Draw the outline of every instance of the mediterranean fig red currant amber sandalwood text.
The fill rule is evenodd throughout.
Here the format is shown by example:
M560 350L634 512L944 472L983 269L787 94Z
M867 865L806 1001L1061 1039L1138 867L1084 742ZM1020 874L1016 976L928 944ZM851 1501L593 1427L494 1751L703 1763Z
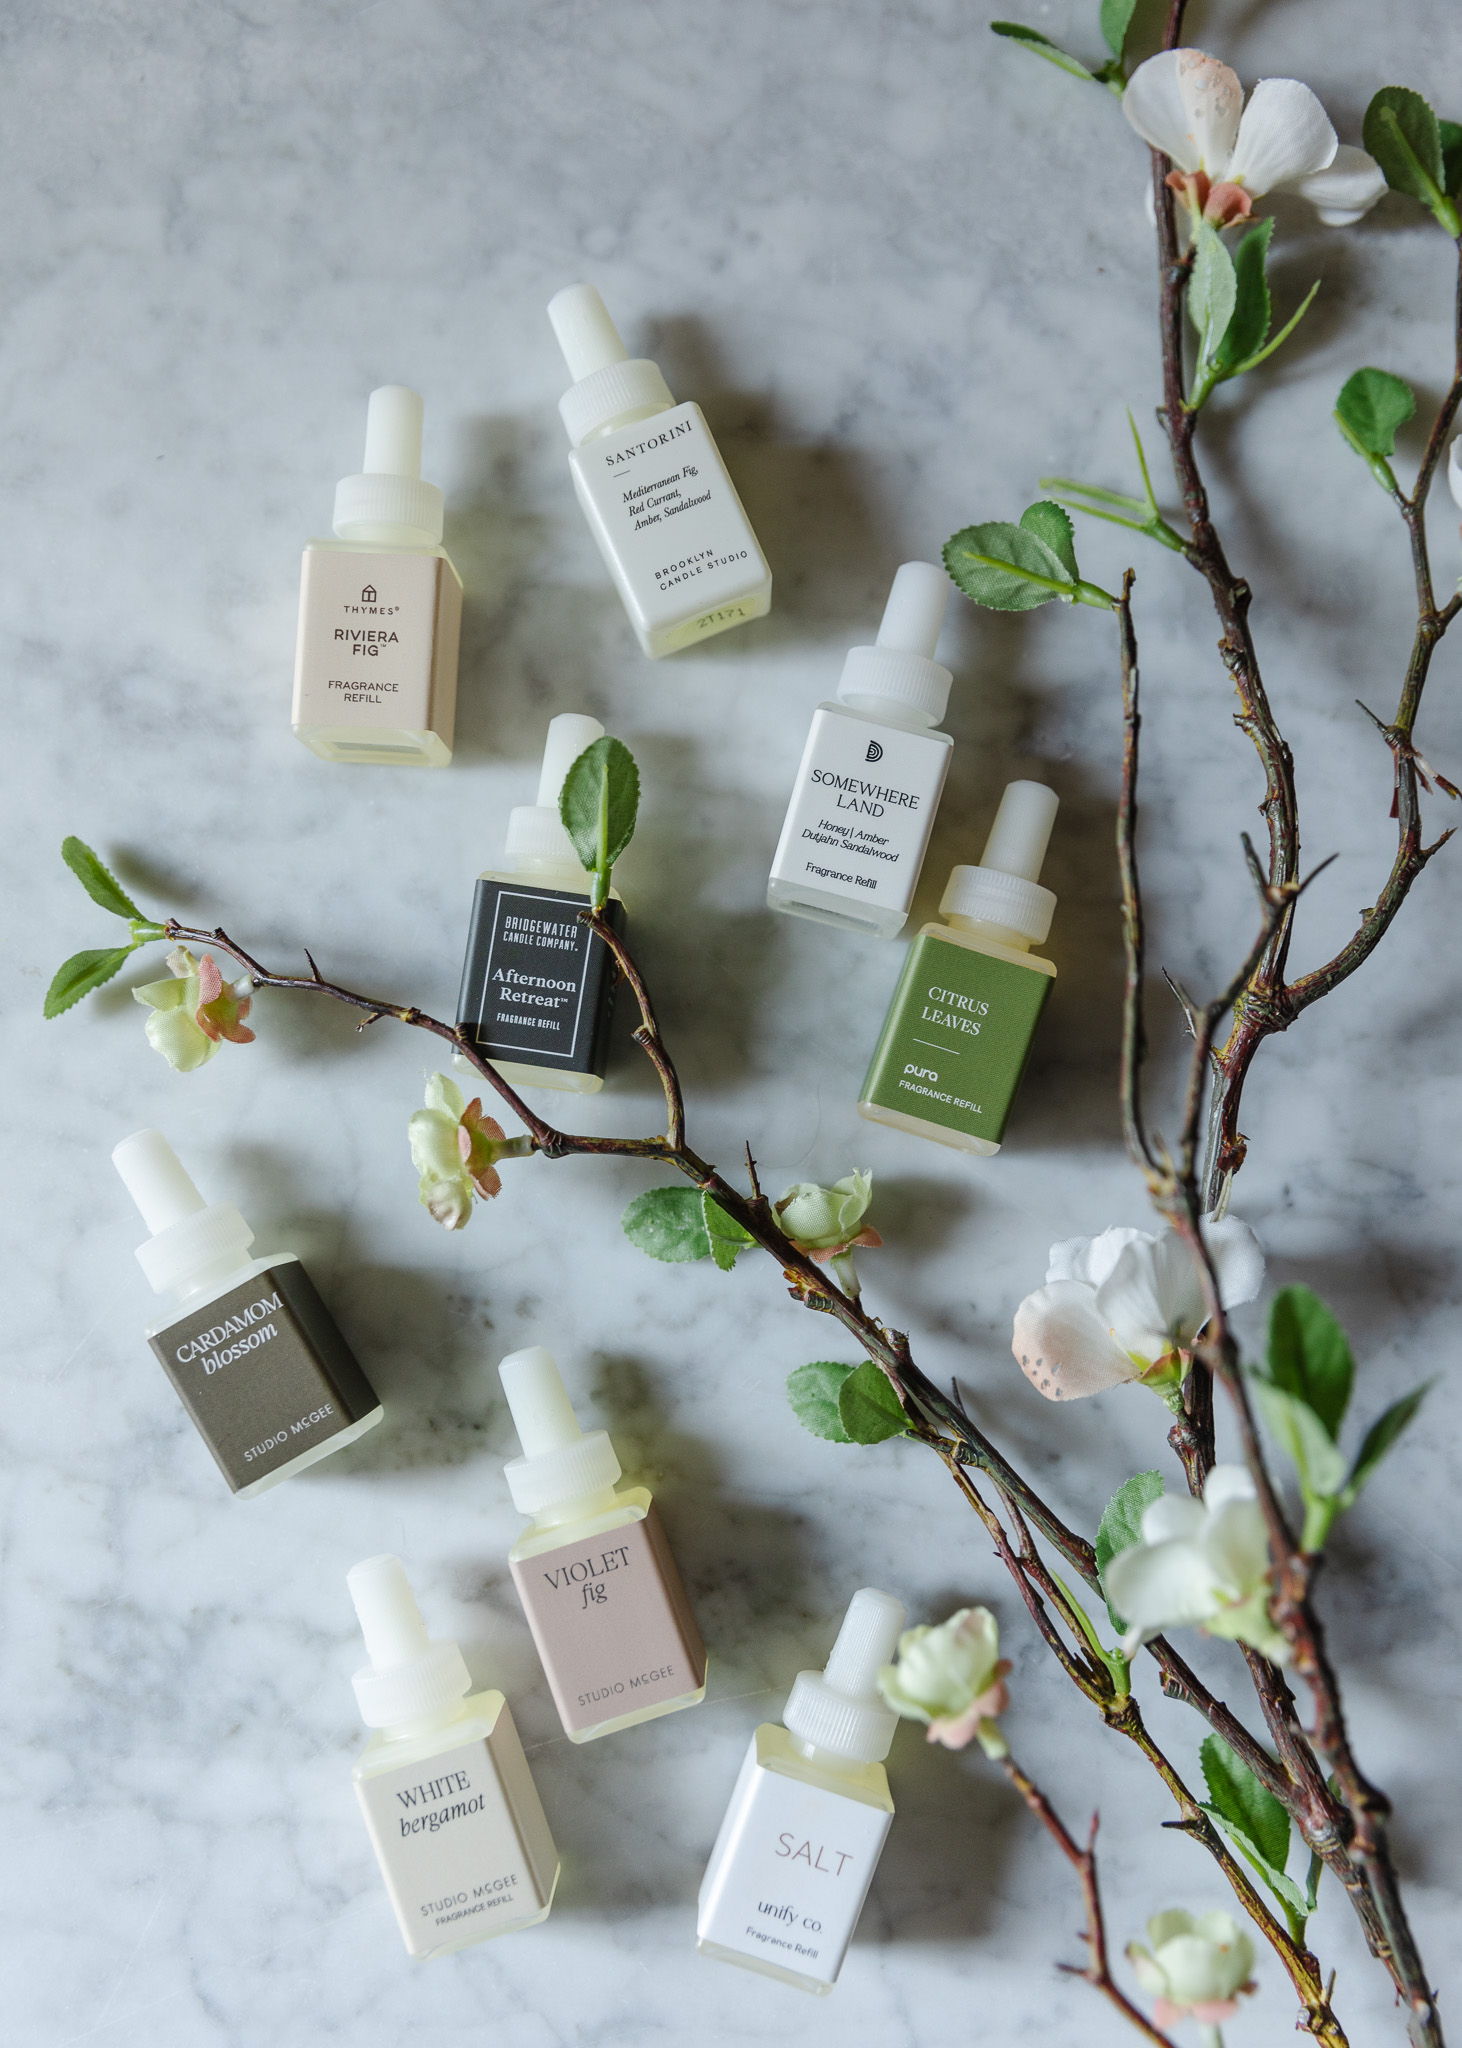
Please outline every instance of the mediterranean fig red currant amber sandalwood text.
M821 1995L837 1980L891 1824L893 1805L883 1764L898 1722L876 1690L877 1673L892 1661L904 1618L904 1606L888 1593L867 1587L854 1595L824 1671L799 1673L779 1724L763 1724L753 1735L700 1888L696 1947L702 1953Z
M251 1498L356 1440L382 1420L381 1403L297 1257L290 1252L249 1259L254 1234L233 1204L206 1204L163 1134L149 1128L119 1143L111 1158L153 1236L136 1253L154 1292L174 1295L175 1305L145 1334L235 1496Z
M510 1568L565 1731L577 1743L699 1703L705 1695L706 1652L649 1493L644 1487L616 1487L622 1468L605 1431L582 1433L552 1354L532 1346L503 1359L499 1372L524 1454L504 1468L515 1506L533 1522L510 1552Z
M313 539L304 550L292 717L296 737L323 759L359 764L440 766L450 762L453 747L462 600L462 582L442 544L444 511L442 492L420 478L423 402L416 392L393 384L370 394L363 473L340 480L335 498L334 539Z
M543 1921L550 1911L560 1869L558 1854L507 1703L498 1690L475 1693L457 1642L449 1639L429 1640L401 1560L387 1554L362 1561L346 1577L371 1660L353 1682L362 1719L374 1732L352 1772L355 1791L407 1951L426 1960Z
M631 360L597 290L580 283L558 292L547 310L574 383L559 405L572 446L570 469L577 497L643 651L653 657L666 655L767 613L771 599L771 572L698 404L676 404L658 365L647 359Z
M953 676L933 659L951 586L945 572L931 564L911 561L896 573L875 644L849 651L834 700L821 702L814 714L768 882L767 901L773 909L889 938L902 930L916 889L951 757L952 739L936 728L946 709Z
M992 1155L1000 1149L1010 1111L1025 1071L1036 1029L1057 972L1052 962L1028 950L1048 933L1057 898L1038 881L1059 800L1053 791L1032 781L1007 785L979 865L954 867L939 908L948 925L926 924L913 942L862 1089L859 1112L867 1118L973 1153Z

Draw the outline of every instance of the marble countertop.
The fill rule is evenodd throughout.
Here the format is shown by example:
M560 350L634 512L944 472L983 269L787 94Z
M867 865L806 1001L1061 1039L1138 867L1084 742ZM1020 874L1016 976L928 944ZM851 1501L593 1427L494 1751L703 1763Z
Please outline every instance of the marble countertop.
M1008 1352L1011 1316L1057 1238L1147 1217L1113 1110L1120 965L1110 833L1120 740L1113 632L1095 612L1002 619L951 606L955 764L919 907L978 846L1003 781L1036 774L1057 787L1055 993L1005 1153L975 1162L859 1121L852 1104L902 951L765 912L765 873L810 710L875 623L892 569L975 518L1015 515L1044 471L1125 477L1125 406L1148 418L1157 395L1142 157L1108 100L984 33L990 7L874 0L430 0L414 6L86 0L7 12L0 80L0 443L9 880L4 905L8 1352L3 1407L5 1716L0 2005L23 2048L380 2048L489 2039L505 2048L798 2041L852 2048L1133 2038L1057 1961L1080 1960L1071 1876L990 1767L899 1733L890 1762L899 1818L838 1992L821 2003L693 1954L694 1892L743 1747L861 1583L897 1590L918 1619L989 1601L1014 1662L1011 1740L1076 1826L1099 1804L1113 1944L1163 1906L1227 1903L1208 1859L1173 1834L1158 1783L1100 1729L1039 1648L986 1541L934 1461L913 1447L837 1448L802 1433L782 1397L792 1367L845 1349L790 1304L774 1271L654 1266L623 1243L618 1213L654 1176L611 1162L526 1163L459 1237L418 1208L404 1137L431 1050L303 999L258 998L258 1043L180 1078L149 1049L125 984L43 1028L40 995L62 957L109 935L57 858L67 831L94 843L148 905L227 925L264 955L449 1011L475 873L497 859L507 807L531 800L546 718L592 710L639 755L646 813L620 879L688 1090L693 1143L724 1163L752 1143L770 1185L871 1167L886 1247L864 1261L871 1296L1067 1514L1089 1528L1121 1478L1167 1456L1157 1405L1136 1388L1058 1411L1028 1389ZM1428 872L1377 962L1262 1055L1245 1108L1254 1150L1237 1198L1283 1278L1314 1284L1355 1333L1368 1412L1427 1373L1444 1376L1421 1426L1342 1527L1324 1599L1363 1757L1399 1803L1398 1852L1445 2010L1459 1997L1458 1534L1455 1500L1461 852ZM1389 862L1387 754L1353 702L1394 700L1411 602L1400 529L1328 421L1342 378L1378 361L1435 395L1447 366L1448 252L1417 211L1393 199L1348 235L1283 209L1278 279L1286 303L1322 276L1318 307L1266 382L1215 402L1209 471L1300 773L1307 857L1340 856L1306 905L1303 963L1343 938ZM421 1969L405 1960L350 1792L357 1641L343 1571L385 1548L407 1558L431 1622L512 1698L565 1865L545 1927ZM510 1585L499 1356L530 1341L551 1345L662 1507L713 1652L705 1706L582 1749L562 1738ZM110 1146L153 1122L268 1244L300 1251L387 1400L388 1426L256 1503L233 1505L140 1336L155 1312ZM294 742L287 721L299 554L358 455L366 392L393 379L426 393L426 457L467 587L458 755L445 775L326 766ZM776 573L771 618L659 665L639 656L569 490L546 299L579 276L600 284L631 342L706 409ZM1144 821L1155 964L1211 987L1247 943L1252 913L1237 843L1262 790L1223 686L1208 603L1183 563L1152 548L1135 558L1148 714ZM1214 3L1197 32L1243 71L1309 79L1349 140L1376 85L1457 77L1462 28L1448 1ZM1399 2040L1385 1985L1332 1886L1315 1925L1354 2044ZM657 1097L623 1030L606 1092L567 1111L592 1130L653 1130ZM1457 647L1439 656L1422 743L1446 773L1462 765ZM1292 2006L1269 1956L1233 2041L1288 2038ZM1095 6L1055 0L1016 11L1093 50ZM1161 1699L1141 1681L1174 1758L1192 1770L1202 1725ZM1130 556L1115 531L1088 530L1082 563L1106 581ZM1439 579L1459 567L1447 505L1434 520ZM1181 1049L1155 984L1159 1077ZM1204 1669L1233 1679L1232 1653L1196 1643Z

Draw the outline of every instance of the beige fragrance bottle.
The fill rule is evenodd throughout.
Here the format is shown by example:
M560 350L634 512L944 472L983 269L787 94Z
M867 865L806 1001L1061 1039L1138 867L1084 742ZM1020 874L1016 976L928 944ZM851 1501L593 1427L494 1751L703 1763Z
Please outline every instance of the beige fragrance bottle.
M471 1680L455 1640L429 1640L401 1560L386 1554L364 1560L346 1575L371 1662L353 1680L361 1717L374 1732L352 1771L355 1792L407 1950L413 1958L428 1959L544 1921L550 1911L560 1870L558 1855L508 1705L497 1689L471 1695Z
M312 539L304 550L292 717L296 737L323 759L366 764L443 766L450 762L453 744L462 599L462 582L442 545L444 509L441 490L421 480L422 399L406 387L388 384L370 394L363 473L342 479L336 490L333 539Z
M939 908L948 923L924 925L911 947L863 1086L858 1112L868 1119L972 1153L990 1156L1000 1151L1009 1113L1025 1073L1036 1029L1058 970L1051 961L1029 950L1048 934L1057 898L1038 881L1059 802L1054 791L1033 781L1008 784L978 866L955 866Z
M251 1499L357 1440L383 1420L382 1404L297 1256L288 1252L249 1257L255 1234L232 1203L207 1204L161 1131L145 1128L115 1146L112 1160L151 1234L135 1255L155 1293L174 1297L166 1313L145 1331L153 1351L236 1498Z
M622 1468L605 1431L582 1434L552 1353L537 1345L505 1357L498 1369L524 1454L504 1468L514 1505L533 1522L510 1552L510 1568L566 1734L580 1744L700 1702L705 1694L707 1655L649 1493L644 1487L617 1487Z
M457 1010L458 1024L509 1083L593 1094L603 1087L618 974L608 947L579 918L592 893L593 876L580 864L559 813L559 795L571 766L605 731L600 723L587 715L563 712L549 722L536 805L516 807L509 813L503 867L478 876ZM624 930L625 912L618 890L611 888L605 916L617 932ZM457 1054L454 1063L471 1072L470 1063Z
M905 1613L901 1602L887 1593L866 1587L854 1595L824 1671L804 1671L797 1676L780 1723L763 1724L752 1738L699 1891L698 1952L824 1995L837 1980L887 1836L894 1809L883 1764L898 1722L875 1689L878 1670L892 1661Z
M698 404L676 403L657 364L647 359L631 360L596 288L582 283L560 290L547 309L574 383L559 405L572 446L570 466L576 494L643 652L659 658L767 613L771 600L771 572Z
M926 562L909 562L896 573L875 643L849 651L834 699L822 702L814 714L770 873L766 900L772 909L889 938L903 930L918 882L950 762L954 741L937 727L947 708L952 673L933 659L952 585L944 570Z

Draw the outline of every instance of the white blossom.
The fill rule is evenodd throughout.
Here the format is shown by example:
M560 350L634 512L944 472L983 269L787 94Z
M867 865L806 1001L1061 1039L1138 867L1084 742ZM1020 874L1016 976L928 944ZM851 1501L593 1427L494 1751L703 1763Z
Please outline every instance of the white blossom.
M998 1658L998 1624L987 1608L961 1608L940 1626L923 1625L904 1632L898 1640L897 1664L884 1667L878 1673L878 1686L887 1704L902 1716L928 1724L928 1740L958 1750L976 1736L990 1756L1005 1755L1006 1746L994 1719L1009 1705L1004 1679L1010 1664Z
M1268 1617L1271 1559L1268 1529L1249 1472L1242 1466L1216 1465L1209 1474L1202 1499L1179 1494L1161 1496L1143 1511L1140 1542L1116 1553L1106 1567L1103 1583L1110 1605L1128 1623L1122 1649L1130 1658L1145 1640L1176 1626L1201 1626L1208 1634L1244 1641L1279 1663L1287 1659L1288 1646Z
M1155 1915L1148 1923L1149 1948L1134 1942L1125 1951L1142 1988L1155 1997L1153 2017L1156 2026L1166 2029L1187 2016L1214 2027L1237 2012L1237 1993L1252 1991L1253 1944L1227 1911L1218 1910L1195 1916L1178 1908Z

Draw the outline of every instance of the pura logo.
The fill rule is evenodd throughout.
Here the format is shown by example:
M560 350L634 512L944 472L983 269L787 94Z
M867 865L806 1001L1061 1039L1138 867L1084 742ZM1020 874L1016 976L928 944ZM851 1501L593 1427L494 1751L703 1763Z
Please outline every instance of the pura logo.
M375 604L377 600L377 591L373 585L368 584L362 589L360 601L364 604Z
M865 762L873 763L883 758L884 750L881 744L875 740L870 740L865 755Z

